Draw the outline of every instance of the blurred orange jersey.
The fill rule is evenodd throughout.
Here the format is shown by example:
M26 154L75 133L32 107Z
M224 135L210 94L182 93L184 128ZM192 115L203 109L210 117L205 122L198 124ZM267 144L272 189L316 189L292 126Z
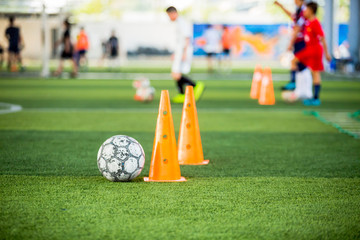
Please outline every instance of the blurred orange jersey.
M225 28L222 35L222 41L223 49L230 49L232 45L232 35L230 29L226 28Z
M79 35L77 36L77 40L76 49L79 50L88 50L89 47L88 38L85 32L86 31L80 31Z

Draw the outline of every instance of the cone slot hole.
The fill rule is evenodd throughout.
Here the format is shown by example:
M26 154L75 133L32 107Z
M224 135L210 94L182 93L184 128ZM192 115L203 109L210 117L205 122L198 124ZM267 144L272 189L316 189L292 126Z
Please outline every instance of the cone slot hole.
M189 123L185 126L188 128L192 127L191 126L191 124Z
M190 103L186 106L191 107L191 104Z
M191 147L190 143L189 145L188 143L186 146L187 149L190 149Z
M167 159L163 159L163 161L166 165L168 162L168 160Z
M167 111L163 111L163 115L167 115Z
M163 135L163 138L166 139L167 139L167 135Z

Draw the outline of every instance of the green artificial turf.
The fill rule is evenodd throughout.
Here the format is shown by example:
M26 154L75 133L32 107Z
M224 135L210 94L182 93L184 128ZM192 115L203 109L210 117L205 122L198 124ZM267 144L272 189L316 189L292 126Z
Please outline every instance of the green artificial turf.
M129 183L112 183L100 177L70 177L8 176L1 176L1 192L3 197L1 207L1 229L3 237L23 239L187 239L343 239L359 239L359 179L333 178L259 177L221 177L191 178L185 183L143 183L138 181Z
M176 94L173 81L151 81L157 90L156 101L146 104L139 103L132 100L134 92L129 81L103 80L30 80L0 79L0 101L22 105L24 109L20 112L0 115L0 239L360 239L360 142L311 116L303 114L303 110L354 112L360 108L360 82L324 81L321 95L323 103L320 107L308 108L299 103L287 104L281 101L279 88L284 82L275 82L276 106L261 106L248 98L251 81L229 81L217 80L205 82L207 87L204 97L197 105L204 155L211 163L206 166L181 166L182 175L189 181L182 183L144 183L141 178L148 175L157 114L158 102L161 89L169 89L171 95ZM111 183L101 176L96 166L96 154L101 144L109 137L118 134L124 134L136 138L143 146L146 156L145 166L140 176L130 183ZM182 105L172 105L176 136L179 129Z
M145 104L133 101L133 97L135 90L132 86L132 81L106 80L65 80L53 79L49 80L27 79L1 79L0 84L1 90L0 101L22 105L25 108L122 108L138 108L157 109L161 89L169 89L170 95L174 96L177 92L173 81L151 81L156 90L156 99L151 103ZM300 103L290 104L281 101L281 95L280 86L284 85L284 82L274 82L275 94L277 102L275 106L259 106L255 100L249 98L251 81L233 81L217 80L215 76L213 81L206 81L206 93L197 105L199 109L204 108L213 108L217 109L232 108L241 109L245 108L266 109L299 109L310 110ZM324 81L321 94L322 104L317 110L326 109L337 109L353 111L359 110L360 106L360 82ZM181 109L182 105L176 104L172 106L175 109Z

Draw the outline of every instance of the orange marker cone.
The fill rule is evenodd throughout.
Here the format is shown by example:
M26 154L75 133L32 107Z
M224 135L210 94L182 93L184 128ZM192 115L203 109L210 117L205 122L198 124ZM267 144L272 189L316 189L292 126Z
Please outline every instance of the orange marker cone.
M209 163L209 160L204 160L200 133L194 95L193 88L192 86L187 86L186 88L184 105L183 106L182 116L179 134L178 149L178 157L180 165L205 165Z
M177 155L176 143L175 134L171 109L169 96L169 92L166 90L161 91L161 96L158 115L155 135L152 154L151 162L150 166L149 177L145 177L143 181L150 182L182 182L187 180L183 177L181 177L180 168Z
M251 88L250 97L253 99L259 99L261 83L262 75L262 69L260 65L256 65L253 76Z
M267 66L264 70L263 75L261 82L260 94L259 99L259 104L262 105L274 105L275 103L274 89L272 79L271 69L268 67Z

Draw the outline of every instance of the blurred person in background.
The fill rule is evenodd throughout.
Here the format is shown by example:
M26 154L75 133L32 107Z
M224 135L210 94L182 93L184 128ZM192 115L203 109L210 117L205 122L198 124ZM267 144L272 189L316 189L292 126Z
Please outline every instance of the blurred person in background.
M231 31L228 26L224 25L221 39L222 45L222 60L226 61L225 62L225 70L231 72L231 57L232 39L232 35ZM221 62L220 63L221 65Z
M107 51L110 61L110 65L113 66L114 66L117 59L119 55L119 41L116 35L115 30L112 30L111 35L112 36L108 39L107 46Z
M292 19L294 25L293 26L293 34L291 42L294 44L288 50L292 50L294 54L306 47L303 34L303 30L305 22L304 12L305 6L305 1L303 0L294 0L295 6L296 4L296 9L295 13L293 13L286 9L280 2L276 1L275 0L274 4L282 9L284 13ZM283 85L282 90L293 90L296 88L295 81L296 70L302 71L307 67L303 64L301 63L300 62L295 70L292 66L291 71L291 75L290 82L284 86Z
M13 71L17 71L17 66L16 66L18 63L21 70L22 68L20 53L20 48L23 48L22 39L20 32L20 28L14 25L15 18L12 16L10 17L9 18L9 26L5 31L5 37L7 38L9 42L8 53L8 70Z
M89 48L89 44L88 37L84 29L84 27L81 27L80 31L77 37L76 49L77 51L77 66L80 67L86 67L87 65L87 61L86 54Z
M198 100L201 96L203 92L204 88L204 84L201 82L196 83L189 78L186 74L190 73L191 69L192 57L193 53L192 42L192 33L191 24L179 15L176 8L171 6L166 9L169 19L176 24L176 47L173 56L173 60L171 72L172 77L176 82L179 94L172 98L173 103L183 103L185 99L185 85L189 85L194 87L195 100Z
M115 30L113 30L107 44L108 45L108 49L109 57L112 58L117 58L119 53L119 41L116 35Z
M313 99L307 99L303 101L304 105L309 106L319 106L321 103L320 99L321 81L321 72L324 71L323 58L323 54L325 54L326 60L330 62L331 60L331 56L328 51L324 33L320 21L316 17L317 10L318 8L318 4L314 2L308 2L304 11L304 16L306 19L305 26L303 30L304 39L306 44L305 48L295 53L295 56L292 63L293 68L296 68L298 63L300 62L310 68L312 75L313 79L314 95ZM290 45L294 43L291 41Z
M4 58L4 49L1 43L0 44L0 71L2 69Z
M77 72L77 66L76 62L74 58L74 48L72 42L71 43L70 31L71 26L68 20L67 19L63 22L65 31L64 31L62 39L61 39L56 43L56 47L61 44L62 46L62 51L60 59L58 68L54 73L55 76L60 76L63 70L64 61L66 60L70 60L71 62L73 67L71 76L76 78Z
M206 43L204 47L204 49L207 55L208 71L208 72L212 72L214 71L213 62L213 58L216 58L219 53L220 53L221 49L221 45L222 35L220 31L214 26L210 25L209 24L206 30L205 29L204 37L206 41Z
M100 65L98 66L104 66L104 62L108 55L108 40L106 39L102 39L101 42L101 48L102 54L98 64Z

